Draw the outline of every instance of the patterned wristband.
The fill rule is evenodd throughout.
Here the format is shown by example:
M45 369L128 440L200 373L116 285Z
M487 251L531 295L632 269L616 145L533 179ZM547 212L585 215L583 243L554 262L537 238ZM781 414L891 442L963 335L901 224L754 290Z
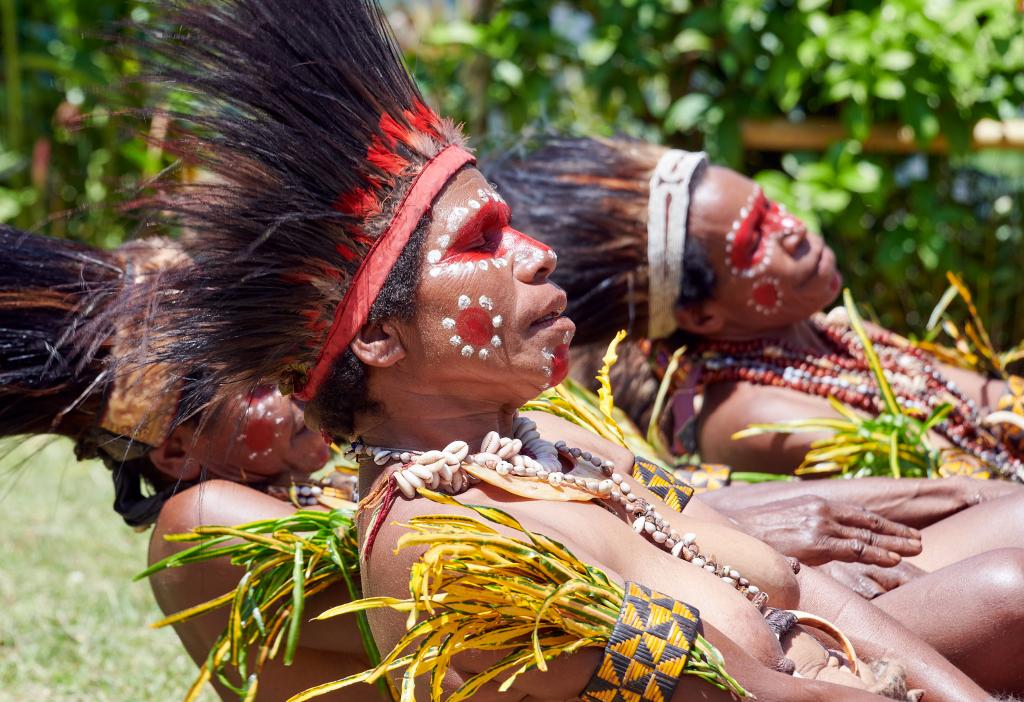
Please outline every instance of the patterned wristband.
M670 473L648 460L638 456L635 460L633 468L633 477L659 497L674 511L682 512L695 491L691 486L682 481L677 479Z
M699 626L699 612L686 604L633 582L626 582L625 596L616 624L605 648L602 660L580 699L586 702L664 702L670 699L683 672Z

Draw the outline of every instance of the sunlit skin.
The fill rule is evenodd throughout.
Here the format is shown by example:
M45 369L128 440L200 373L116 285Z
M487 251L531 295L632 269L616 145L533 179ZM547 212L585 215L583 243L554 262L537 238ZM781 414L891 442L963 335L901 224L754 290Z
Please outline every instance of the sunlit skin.
M676 309L677 319L681 328L712 338L731 339L749 339L780 331L803 321L835 300L840 290L841 280L834 253L819 234L809 231L804 223L792 215L782 212L777 204L765 198L753 181L729 169L712 166L694 191L689 220L689 236L694 236L704 245L718 282L713 298L694 309ZM756 309L758 290L770 283L782 304L768 313ZM728 235L738 220L740 224L730 247ZM741 210L755 203L746 217L740 217Z
M680 329L711 339L742 340L768 337L824 352L828 350L809 326L810 317L836 301L842 282L833 252L819 235L765 197L753 181L727 168L711 167L696 189L690 215L690 235L698 238L706 250L718 282L711 299L694 306L675 309ZM752 423L791 418L837 416L826 400L785 388L752 386L745 383L720 383L709 387L702 409L699 438L703 456L709 461L726 463L737 469L790 471L798 465L817 434L766 436L731 442L732 433ZM936 364L983 409L992 406L1005 389L1003 381L991 381L969 372ZM768 285L779 302L773 306L769 297L758 297ZM745 217L740 214L744 207L756 202Z
M216 478L245 483L252 483L282 479L302 479L323 466L329 457L329 449L320 435L306 427L301 408L274 388L261 387L250 393L239 393L230 397L205 419L184 424L175 429L165 443L149 454L155 466L172 479L187 481Z
M212 415L197 436L193 425L176 430L167 443L152 453L160 455L154 462L168 476L192 475L191 479L205 478L203 483L174 495L162 508L150 541L149 563L157 562L188 545L165 541L164 537L208 524L229 525L286 517L296 511L292 505L245 486L245 482L268 482L284 484L302 480L325 464L330 452L321 435L306 427L299 405L272 388L261 387L252 393L241 393L233 396ZM285 668L279 660L269 662L260 679L258 702L278 702L310 686L369 667L353 618L345 618L329 626L315 623L305 624L294 665ZM245 570L220 558L211 562L163 571L149 579L163 613L170 615L233 590ZM228 617L221 610L175 626L175 630L196 665L203 663L218 635L223 632ZM339 586L311 598L306 606L310 617L348 598L347 591ZM346 692L344 699L357 702L382 700L373 687L362 687ZM234 699L233 693L214 682L223 700Z
M834 302L842 285L832 250L797 218L784 222L785 213L762 194L752 180L726 168L712 167L696 188L690 215L690 233L703 243L718 281L712 299L692 308L675 310L680 328L712 339L737 340L771 337L825 351L807 323L810 316ZM900 589L873 601L921 635L943 647L949 644L929 629L931 618L917 616L921 606L907 606L915 597L932 600L930 593L942 579L989 579L983 568L1005 573L999 582L1022 583L1019 550L1024 522L1016 517L1023 499L1018 485L979 483L961 481L906 481L854 495L852 490L830 490L831 483L803 489L832 499L852 501L891 517L922 526L922 554L904 559L904 563L936 574L922 578L900 569L888 583L884 574L877 576L883 587L867 580L875 595L905 582ZM757 386L746 383L720 383L707 388L700 416L699 439L702 458L744 470L791 472L819 435L809 434L779 435L732 441L730 435L752 423L836 415L825 400L785 388ZM996 689L1018 689L1022 683L1013 674L1013 656L958 656L957 651L982 649L991 635L990 625L964 631L954 647L943 649L971 670L973 677ZM945 366L942 370L984 408L1002 392L1003 384ZM756 299L757 285L771 281L781 302L769 310ZM838 564L831 571L853 587L868 569ZM1000 599L1001 586L989 586L985 596L993 601L981 609L991 611ZM1001 622L1018 622L1018 606L1002 607ZM786 484L774 488L775 499L790 497ZM773 498L763 486L757 494L761 504ZM734 509L738 504L723 492L722 499ZM1003 563L996 562L994 553L1003 554ZM954 514L983 500L988 502ZM707 501L720 504L712 494Z
M368 444L417 449L434 449L458 438L477 446L488 430L508 434L516 408L567 371L560 347L568 343L573 324L556 314L565 306L562 293L547 281L556 259L529 237L508 228L505 208L465 206L487 184L476 170L467 168L457 175L435 201L426 239L413 319L407 320L367 324L349 347L370 370L370 393L380 408L357 418L357 431ZM625 520L591 504L521 500L489 486L476 486L461 497L470 503L499 505L513 513L526 527L554 536L587 561L606 570L615 580L638 580L696 605L702 611L708 635L731 652L745 684L772 700L771 685L795 684L781 699L817 699L822 695L803 697L802 682L784 676L782 683L770 671L785 653L755 609L738 592L705 571L682 563L654 546L640 542ZM773 606L815 606L825 617L845 611L851 630L866 625L887 641L910 647L914 661L929 661L914 674L931 688L957 691L935 699L984 699L984 694L939 657L869 605L811 572L795 577L784 559L764 544L731 530L720 516L705 507L702 516L666 515L677 529L695 532L701 544L727 560L771 595ZM457 511L421 500L396 502L362 571L365 595L407 595L409 567L418 554L414 548L392 553L403 523L418 514ZM525 677L514 688L522 700L565 699L578 694L595 663L589 652L557 664L564 674ZM542 435L550 440L561 439L614 460L620 473L628 474L633 456L575 426L548 415L537 418ZM500 344L481 359L479 343L464 353L467 337L451 342L462 312L479 309L502 318ZM387 650L404 631L404 615L374 611L370 620L378 645ZM485 663L479 655L459 657L447 688ZM360 472L361 494L368 494L382 475L381 468L369 467ZM456 207L468 210L453 240L446 224ZM488 330L481 312L473 312L474 321L462 320L463 330L477 324L485 328L474 339L482 342ZM835 689L830 699L856 699L856 692ZM865 640L864 656L881 655L878 644ZM497 690L488 686L476 699L498 699ZM627 478L636 493L657 501L644 488ZM505 252L508 265L495 267L489 261ZM471 260L488 260L488 269L464 265ZM361 514L360 528L365 536L367 514ZM737 653L733 641L744 647L746 654ZM806 592L817 592L818 602Z

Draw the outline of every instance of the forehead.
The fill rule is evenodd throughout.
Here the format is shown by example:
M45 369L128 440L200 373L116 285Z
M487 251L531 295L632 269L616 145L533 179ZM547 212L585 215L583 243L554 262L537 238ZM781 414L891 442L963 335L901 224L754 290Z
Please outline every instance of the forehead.
M738 211L746 204L756 187L754 181L730 169L717 166L711 166L697 185L691 207L691 225L697 234L728 232L737 216Z
M435 202L433 209L436 215L443 217L453 208L464 205L466 201L474 197L479 189L490 187L487 181L478 169L471 167L464 167L450 180Z

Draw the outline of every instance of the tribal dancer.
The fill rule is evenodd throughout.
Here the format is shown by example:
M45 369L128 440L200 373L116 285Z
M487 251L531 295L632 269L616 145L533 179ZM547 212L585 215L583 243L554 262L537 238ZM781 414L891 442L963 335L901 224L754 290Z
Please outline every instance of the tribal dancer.
M729 170L708 166L704 156L638 142L590 139L552 139L524 159L508 159L490 173L517 213L514 223L531 229L562 252L562 264L554 276L570 293L569 309L583 338L602 347L619 327L692 345L701 321L706 334L731 335L769 329L779 315L797 316L834 298L836 278L821 240L769 203L756 221L740 216L744 201L759 194L750 181ZM812 481L753 485L706 493L701 498L728 511L807 494L860 504L896 520L923 526L924 553L906 561L928 572L949 566L980 577L979 557L996 573L1016 572L1020 579L1021 488L1011 483L958 479L928 481L868 479L854 481ZM931 599L928 583L955 577L940 571L875 602L941 647L921 604L909 606L914 597ZM766 316L741 301L755 291L761 276L773 275L793 303ZM859 588L872 597L921 573L915 567L912 572L854 568L855 577L840 580L858 586L866 576L879 579ZM645 361L623 365L616 400L635 387L653 383ZM701 455L729 459L728 434L708 436L702 427ZM991 633L976 631L974 661L988 668L992 662L985 654ZM747 413L760 411L760 393L777 389L741 388ZM992 685L1020 685L1002 676L1013 668L1008 659L993 668ZM748 279L736 243L754 256L757 275ZM989 587L999 591L1003 575L982 581L970 596ZM636 416L650 407L651 396L628 407ZM761 465L775 457L773 446L764 446L760 455ZM824 264L819 277L808 277L809 261ZM965 667L971 664L953 652L963 641L946 651ZM753 227L728 234L735 220ZM764 505L778 521L782 506ZM981 498L988 502L950 517ZM830 571L849 576L846 565ZM678 333L683 329L691 334L685 341ZM783 237L782 224L793 229Z
M843 665L792 623L799 615L763 613L760 607L804 608L822 617L836 616L867 658L898 648L911 683L937 700L984 700L988 694L888 616L809 568L800 571L768 546L718 524L678 513L630 476L635 457L558 418L518 416L517 407L566 376L573 324L564 316L565 295L547 280L556 266L552 250L511 227L509 206L478 172L457 128L428 109L406 70L378 5L360 0L233 0L171 3L166 25L177 30L153 40L168 64L161 82L193 98L189 114L177 116L188 137L188 148L219 180L167 195L158 207L198 233L193 266L172 302L179 319L162 346L176 362L207 369L214 387L275 382L306 402L306 421L335 440L351 439L360 461L362 507L359 516L363 590L370 598L404 597L409 583L445 575L490 551L468 547L457 557L422 563L425 544L392 551L404 534L440 525L432 543L473 523L473 513L437 493L485 508L494 538L586 560L586 570L624 604L611 637L569 627L543 663L551 672L529 671L509 683L517 699L611 699L641 683L638 699L728 698L695 675L685 652L700 644L697 628L721 651L730 674L760 699L871 699L854 659ZM530 627L514 638L438 636L438 653L451 663L429 679L433 697L452 692L481 670L495 671L496 655L535 650ZM371 612L370 625L381 651L389 651L405 636L405 615L382 608ZM480 589L468 605L535 582L515 571L497 589ZM479 610L465 626L515 614L511 606ZM471 580L512 566L499 560L466 573ZM473 698L498 699L498 682L491 680ZM806 678L820 675L850 683L848 689ZM423 605L443 611L451 590ZM516 541L519 527L530 530L533 541ZM409 669L406 684L414 682L418 664Z
M177 242L161 239L130 242L111 252L0 227L0 246L5 262L0 268L0 437L52 433L72 439L78 458L99 458L109 468L114 484L114 508L129 526L141 531L154 525L150 559L163 558L181 547L162 539L196 519L235 522L286 517L296 513L287 498L307 506L318 496L335 504L340 491L307 480L328 458L328 449L318 434L307 429L297 404L270 388L231 393L214 411L190 412L181 397L199 382L195 374L183 374L164 364L141 366L149 318L136 312L141 299L150 310L163 277L188 261ZM168 615L219 595L235 586L244 571L222 560L159 573L151 580L158 603ZM265 670L265 688L279 700L315 682L333 679L340 670L361 670L370 665L353 622L347 624L346 635L332 647L299 652L289 677L299 670L305 679L283 688L275 680L282 668L272 663ZM217 612L174 627L196 663L202 663L228 617ZM351 699L380 700L373 688L355 691ZM217 507L200 514L195 511L202 500ZM343 588L331 600L331 605L347 595Z

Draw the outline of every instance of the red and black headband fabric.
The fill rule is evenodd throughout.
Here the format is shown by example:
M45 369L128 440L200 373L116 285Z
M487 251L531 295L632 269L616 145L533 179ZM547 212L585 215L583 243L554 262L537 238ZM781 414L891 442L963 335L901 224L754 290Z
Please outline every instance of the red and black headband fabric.
M429 211L435 199L451 178L464 166L475 162L474 156L457 145L449 145L426 163L416 176L387 228L375 241L363 259L336 311L325 342L304 386L294 394L297 399L308 401L313 398L329 373L334 362L348 347L368 318L372 306L400 255L423 216Z
M189 249L195 264L176 286L174 326L168 330L170 360L204 369L207 385L218 387L275 383L309 400L315 397L377 302L390 299L389 277L438 194L456 172L473 161L458 128L428 108L406 67L381 7L370 0L156 0L155 26L141 27L150 54L145 87L189 96L186 109L170 115L173 127L165 147L214 176L199 183L167 184L147 214L192 232Z

